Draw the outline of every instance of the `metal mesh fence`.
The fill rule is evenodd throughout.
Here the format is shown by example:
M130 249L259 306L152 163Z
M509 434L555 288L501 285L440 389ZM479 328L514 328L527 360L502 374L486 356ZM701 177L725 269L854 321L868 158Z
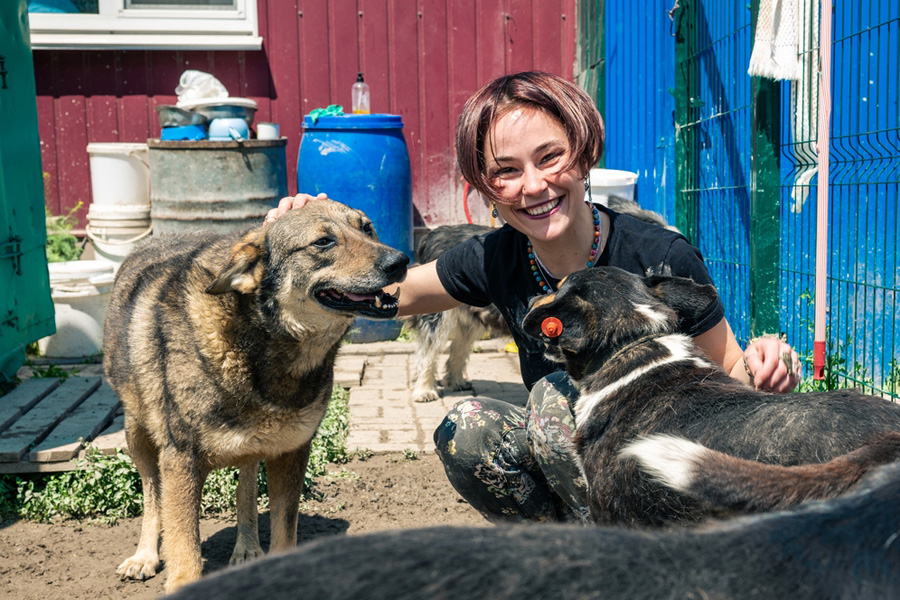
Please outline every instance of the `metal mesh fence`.
M819 1L798 0L797 28L803 76L792 84L748 76L759 0L743 3L702 0L655 1L605 0L606 109L618 121L628 117L629 129L608 142L607 164L643 174L676 172L674 188L638 182L638 199L644 206L665 212L703 253L726 307L726 315L741 343L764 332L783 332L812 367L816 242ZM900 285L898 196L900 192L900 4L895 0L834 0L832 18L832 108L829 175L826 387L858 386L898 398L898 329L895 316ZM635 79L636 60L621 53L656 47L663 38L674 58L674 83L668 91L674 98L674 154L650 152L646 141L664 130L670 107L662 103L651 109L668 113L627 117L628 109L641 106L640 97L659 93L660 84L669 85L673 63L669 60L641 64L641 78ZM666 16L672 8L675 19L671 26Z
M831 152L829 173L827 323L827 372L833 386L858 386L897 397L897 344L896 304L900 272L898 268L898 180L900 176L900 96L900 3L874 0L863 2L835 1L833 11ZM803 1L801 27L804 71L800 81L782 86L783 133L782 138L781 237L785 244L780 266L783 288L782 316L790 338L804 355L812 353L812 340L816 230L816 123L819 115L817 90L819 3Z
M681 196L679 204L688 214L685 228L692 233L691 240L703 253L711 275L720 290L728 318L739 340L746 342L750 338L749 287L739 283L749 281L749 215L751 167L751 99L750 78L734 76L745 71L750 54L751 12L737 3L693 2L685 10L690 11L691 26L684 29L684 56L678 63L682 85L678 93L687 92L683 114L686 118L678 123L679 135L683 137L684 151L690 163L685 166L677 193Z

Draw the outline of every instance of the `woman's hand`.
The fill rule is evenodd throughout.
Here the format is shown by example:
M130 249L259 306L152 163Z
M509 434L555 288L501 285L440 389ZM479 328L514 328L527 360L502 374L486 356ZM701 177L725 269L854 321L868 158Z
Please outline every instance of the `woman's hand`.
M757 389L780 393L788 392L797 387L800 380L801 366L797 353L788 344L777 337L767 336L752 340L744 352L743 361L751 382Z
M277 207L269 210L265 218L265 222L269 222L273 221L287 213L289 210L301 208L309 202L313 200L324 200L328 198L326 193L320 193L314 197L308 194L298 194L292 197L285 197L280 200Z

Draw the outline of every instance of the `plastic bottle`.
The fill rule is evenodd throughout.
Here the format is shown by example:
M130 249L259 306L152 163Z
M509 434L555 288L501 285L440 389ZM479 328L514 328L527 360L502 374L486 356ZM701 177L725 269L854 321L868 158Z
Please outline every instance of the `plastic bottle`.
M370 114L370 99L369 86L364 81L361 71L357 77L356 83L352 85L352 114Z

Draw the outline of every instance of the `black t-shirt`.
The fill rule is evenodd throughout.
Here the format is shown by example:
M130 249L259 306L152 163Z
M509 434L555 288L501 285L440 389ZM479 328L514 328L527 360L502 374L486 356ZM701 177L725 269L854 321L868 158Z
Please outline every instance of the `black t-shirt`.
M527 311L530 298L543 293L536 282L527 258L526 237L507 224L495 231L471 239L447 251L437 259L436 269L443 286L452 297L465 304L476 306L496 305L506 320L519 351L520 367L525 385L530 390L539 379L561 368L558 364L545 360L543 343L523 333L521 323ZM594 264L615 266L641 276L658 274L688 277L701 284L712 284L700 252L680 234L613 211L603 206L597 206L610 217L609 241ZM711 305L706 314L682 333L695 337L707 331L724 317L724 306L718 301Z

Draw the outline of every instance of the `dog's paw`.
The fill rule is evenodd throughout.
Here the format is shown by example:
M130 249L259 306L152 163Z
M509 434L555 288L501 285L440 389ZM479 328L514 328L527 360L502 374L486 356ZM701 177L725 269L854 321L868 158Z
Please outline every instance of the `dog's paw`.
M428 390L415 390L412 395L413 401L419 403L424 403L433 402L439 399L439 395L436 389L432 389Z
M464 378L450 377L446 377L442 380L442 384L446 389L456 391L468 391L473 389L472 383Z
M229 561L229 565L235 565L250 561L263 556L265 554L261 547L257 544L248 543L244 545L237 544Z
M118 567L116 572L124 579L130 579L145 580L153 577L158 573L160 563L158 555L153 555L141 553L137 553L123 562Z

